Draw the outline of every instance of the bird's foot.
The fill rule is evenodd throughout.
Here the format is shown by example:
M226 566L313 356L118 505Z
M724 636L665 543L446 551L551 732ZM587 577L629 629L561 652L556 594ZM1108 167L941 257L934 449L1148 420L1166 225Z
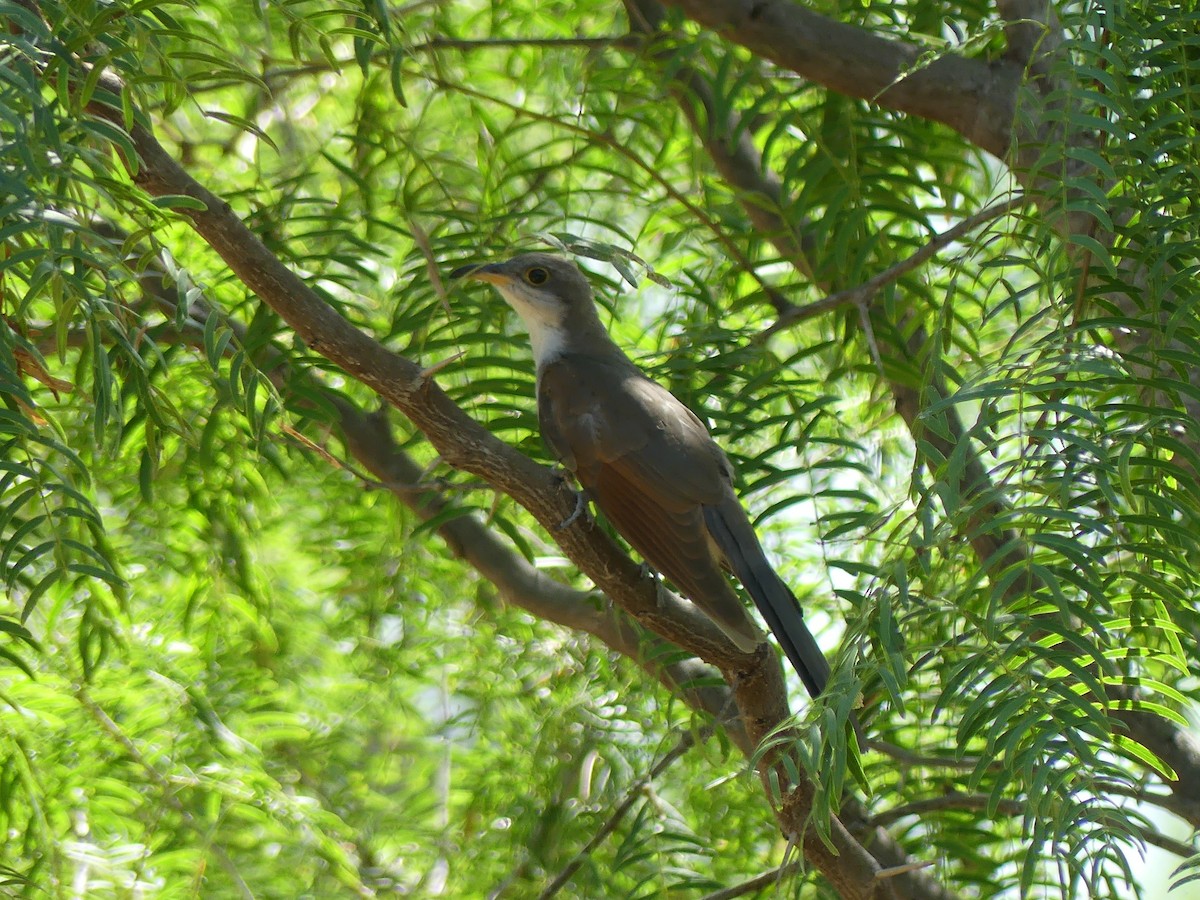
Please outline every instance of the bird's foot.
M562 531L574 524L581 517L587 515L587 510L589 498L586 489L581 491L573 492L575 497L575 507L569 516L556 527L556 530Z

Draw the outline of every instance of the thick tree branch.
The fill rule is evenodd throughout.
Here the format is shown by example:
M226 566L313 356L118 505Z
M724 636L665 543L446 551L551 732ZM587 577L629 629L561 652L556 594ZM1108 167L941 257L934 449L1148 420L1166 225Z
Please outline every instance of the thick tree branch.
M1118 708L1110 711L1110 715L1124 723L1131 735L1175 771L1176 779L1166 782L1172 793L1170 810L1194 827L1200 829L1200 743L1189 733L1156 713L1135 708Z
M1017 89L1022 80L1023 66L1007 61L992 64L947 53L929 57L921 47L882 37L864 29L841 23L813 12L792 0L666 0L665 5L679 8L685 15L762 57L841 94L874 101L885 107L946 124L1000 159L1008 153Z
M1080 131L1070 132L1061 108L1072 95L1061 79L1072 70L1068 60L1059 61L1063 37L1050 0L997 0L1010 42L1004 59L993 63L943 54L926 61L920 48L823 17L789 0L667 0L687 16L773 62L840 93L949 125L975 145L1009 164L1016 179L1042 211L1045 219L1069 244L1073 235L1086 235L1103 246L1111 246L1114 236L1098 226L1078 185L1090 179L1101 182L1086 154L1045 154L1046 148L1080 146L1096 150L1097 136ZM1135 369L1155 378L1159 373L1146 356L1148 340L1142 329L1114 330L1113 340ZM1108 290L1102 298L1132 321L1145 316L1137 289ZM1135 253L1121 257L1122 274L1129 285L1138 286L1148 279ZM1191 389L1166 402L1180 402L1193 418L1200 418L1200 397ZM1200 387L1200 368L1193 367L1185 374L1192 388ZM1200 434L1187 434L1186 441L1200 453ZM1157 367L1168 380L1175 377L1166 364ZM1100 183L1098 193L1106 193L1113 185ZM1074 253L1081 258L1087 252L1075 246ZM1126 221L1118 216L1115 227L1122 228Z

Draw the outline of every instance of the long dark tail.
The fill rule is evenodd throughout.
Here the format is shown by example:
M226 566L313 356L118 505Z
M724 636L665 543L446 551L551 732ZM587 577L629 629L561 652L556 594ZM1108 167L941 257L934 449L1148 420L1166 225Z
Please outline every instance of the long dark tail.
M703 507L707 528L736 576L747 591L811 696L815 698L821 694L829 680L830 670L827 660L805 623L798 601L770 565L742 508L732 498L725 504Z

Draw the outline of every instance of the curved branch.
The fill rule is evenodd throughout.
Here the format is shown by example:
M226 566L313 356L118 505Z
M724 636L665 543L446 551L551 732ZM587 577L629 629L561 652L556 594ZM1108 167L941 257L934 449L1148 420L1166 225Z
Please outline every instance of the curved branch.
M908 816L919 816L929 812L953 809L984 811L992 808L993 798L985 794L967 794L959 792L949 792L945 794L914 801L879 812L871 817L871 821L878 826L886 826ZM1023 815L1026 807L1024 803L1013 799L1002 798L995 802L995 812L1008 817Z
M946 124L999 159L1004 157L1011 146L1011 128L1024 66L1008 61L993 64L946 53L929 58L923 47L890 39L822 16L791 0L664 0L665 5L678 8L688 17L762 57L841 94L872 101L882 106Z
M547 621L594 636L615 651L633 660L646 672L685 700L691 708L711 716L723 724L732 742L747 755L754 749L740 721L732 718L733 700L727 685L712 685L714 671L694 657L663 665L660 661L678 654L672 645L654 635L638 631L618 609L603 609L593 593L577 590L547 576L497 537L474 516L455 516L435 528L455 557L465 561L495 586L505 601ZM421 485L422 467L396 445L384 414L367 414L339 396L330 395L339 414L338 425L350 454L424 521L430 521L448 506L437 490Z
M1010 817L1024 816L1027 806L1021 801L1010 799L995 800L990 795L949 792L945 794L914 801L880 812L871 818L874 823L881 826L887 825L907 816L922 816L926 813L947 810L993 811L998 814ZM1142 827L1135 830L1136 836L1146 843L1186 859L1196 855L1196 849L1192 845L1167 836L1156 830Z

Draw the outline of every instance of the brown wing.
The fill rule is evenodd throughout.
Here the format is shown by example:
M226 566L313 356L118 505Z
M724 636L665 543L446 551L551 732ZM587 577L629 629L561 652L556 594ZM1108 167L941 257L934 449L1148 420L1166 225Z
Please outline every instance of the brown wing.
M640 483L630 480L620 464L600 466L590 490L597 505L616 529L647 562L714 621L743 651L752 652L762 638L723 571L703 518L703 507L698 504L681 507L661 503L661 495L646 491Z
M648 562L715 621L742 647L749 651L760 641L758 632L721 569L718 552L704 523L703 504L717 502L731 493L728 465L701 422L679 401L631 365L568 356L539 374L539 412L544 436L562 459L571 459L577 477L615 528Z
M599 359L570 354L545 367L538 375L538 411L543 437L559 458L584 479L589 468L620 461L628 477L668 497L699 503L720 503L732 490L732 469L703 424L689 409L665 389L644 376L628 359Z
M748 652L759 642L758 632L720 567L727 563L750 594L813 697L820 694L828 680L829 666L804 622L798 602L771 567L733 490L731 467L698 418L666 390L646 378L629 362L567 357L539 374L539 413L545 438L567 463L619 533L653 566Z

